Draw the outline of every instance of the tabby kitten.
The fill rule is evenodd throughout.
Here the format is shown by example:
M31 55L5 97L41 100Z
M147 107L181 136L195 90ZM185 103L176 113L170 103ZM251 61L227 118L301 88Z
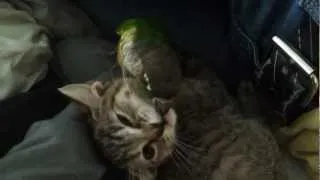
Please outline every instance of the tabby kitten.
M153 102L148 92L143 85L133 79L117 79L103 85L98 82L91 84L71 84L60 89L61 92L90 109L91 117L88 121L94 130L94 136L106 158L120 167L127 168L132 175L142 180L162 179L175 180L181 179L190 180L204 179L213 180L287 180L286 173L282 168L282 156L275 140L270 132L256 121L243 118L232 99L228 95L222 84L217 80L212 81L196 79L185 80L180 91L173 100L172 108L158 108L159 101Z
M111 161L119 167L127 168L132 176L142 179L150 180L155 178L155 168L167 159L174 149L176 117L175 111L171 108L160 107L161 104L153 102L149 92L146 90L145 85L136 80L128 78L123 80L122 78L113 80L103 85L100 81L89 84L71 84L58 89L65 95L69 97L73 100L85 106L91 114L89 119L89 123L93 130L95 141L100 149L105 158Z

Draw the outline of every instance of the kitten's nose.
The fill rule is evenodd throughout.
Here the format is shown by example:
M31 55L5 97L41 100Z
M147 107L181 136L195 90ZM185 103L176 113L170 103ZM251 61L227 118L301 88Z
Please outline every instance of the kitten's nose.
M160 137L161 136L163 132L164 126L165 121L161 117L156 111L149 110L149 111L141 109L142 110L138 112L138 115L140 122L141 127L148 140L152 139L156 139Z
M142 126L146 127L147 128L159 128L164 125L164 120L159 113L152 109L140 109L137 115L139 120L140 120Z

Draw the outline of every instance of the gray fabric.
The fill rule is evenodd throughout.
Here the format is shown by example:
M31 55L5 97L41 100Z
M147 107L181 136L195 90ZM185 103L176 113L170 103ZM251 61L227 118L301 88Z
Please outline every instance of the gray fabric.
M86 133L86 129L80 121L79 111L72 103L63 111L53 119L41 121L34 124L30 129L26 135L24 141L12 148L4 158L0 160L0 174L1 180L57 180L69 180L73 179L78 180L97 180L101 177L105 170L104 166L100 164L95 156Z
M112 43L105 40L94 37L84 37L82 38L69 38L58 43L53 47L57 58L53 62L56 73L63 76L62 78L67 82L79 83L88 81L94 79L104 71L108 71L115 65L116 61L116 56L115 49L116 45ZM112 77L114 75L108 74L104 74L104 76Z
M29 13L37 20L39 24L43 25L48 28L52 32L55 37L64 39L65 38L70 37L96 36L100 34L97 27L84 12L73 3L69 0L7 0L12 3L19 9L25 11Z
M0 180L57 180L68 180L72 179L81 180L98 180L103 175L105 168L96 158L92 148L92 144L88 138L86 129L81 121L83 117L72 103L62 112L52 119L39 122L32 125L25 137L24 141L12 148L6 156L0 160ZM55 69L58 73L65 74L68 81L74 82L81 82L93 79L104 80L108 80L114 76L114 74L119 74L118 69L111 69L115 61L115 56L111 55L114 46L108 42L94 38L71 38L56 44L56 54L58 58L54 60Z
M320 17L319 10L319 0L299 0L298 2L301 7L309 14L318 25L320 24L320 22L319 15Z

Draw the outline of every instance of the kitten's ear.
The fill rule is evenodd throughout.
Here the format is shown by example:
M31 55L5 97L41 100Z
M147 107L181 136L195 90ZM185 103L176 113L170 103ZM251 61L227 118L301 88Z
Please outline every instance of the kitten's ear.
M87 107L91 109L97 109L99 105L101 94L103 87L102 83L98 81L97 81L90 84L84 84L86 83L80 84L70 84L65 86L58 89L61 93L75 101L86 106Z

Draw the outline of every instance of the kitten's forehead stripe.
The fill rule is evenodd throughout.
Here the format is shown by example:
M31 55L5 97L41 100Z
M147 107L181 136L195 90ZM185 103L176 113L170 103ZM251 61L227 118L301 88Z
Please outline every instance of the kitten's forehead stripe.
M115 100L115 96L123 86L124 83L122 81L118 81L115 87L113 88L115 89L112 89L113 93L112 91L111 105L110 103L111 107L114 107Z
M123 81L119 80L117 80L112 83L113 84L108 84L105 88L103 95L102 103L101 104L101 108L106 108L112 108L114 104L115 98L115 96L119 91L123 85L124 84ZM102 114L103 110L103 109L101 111Z

